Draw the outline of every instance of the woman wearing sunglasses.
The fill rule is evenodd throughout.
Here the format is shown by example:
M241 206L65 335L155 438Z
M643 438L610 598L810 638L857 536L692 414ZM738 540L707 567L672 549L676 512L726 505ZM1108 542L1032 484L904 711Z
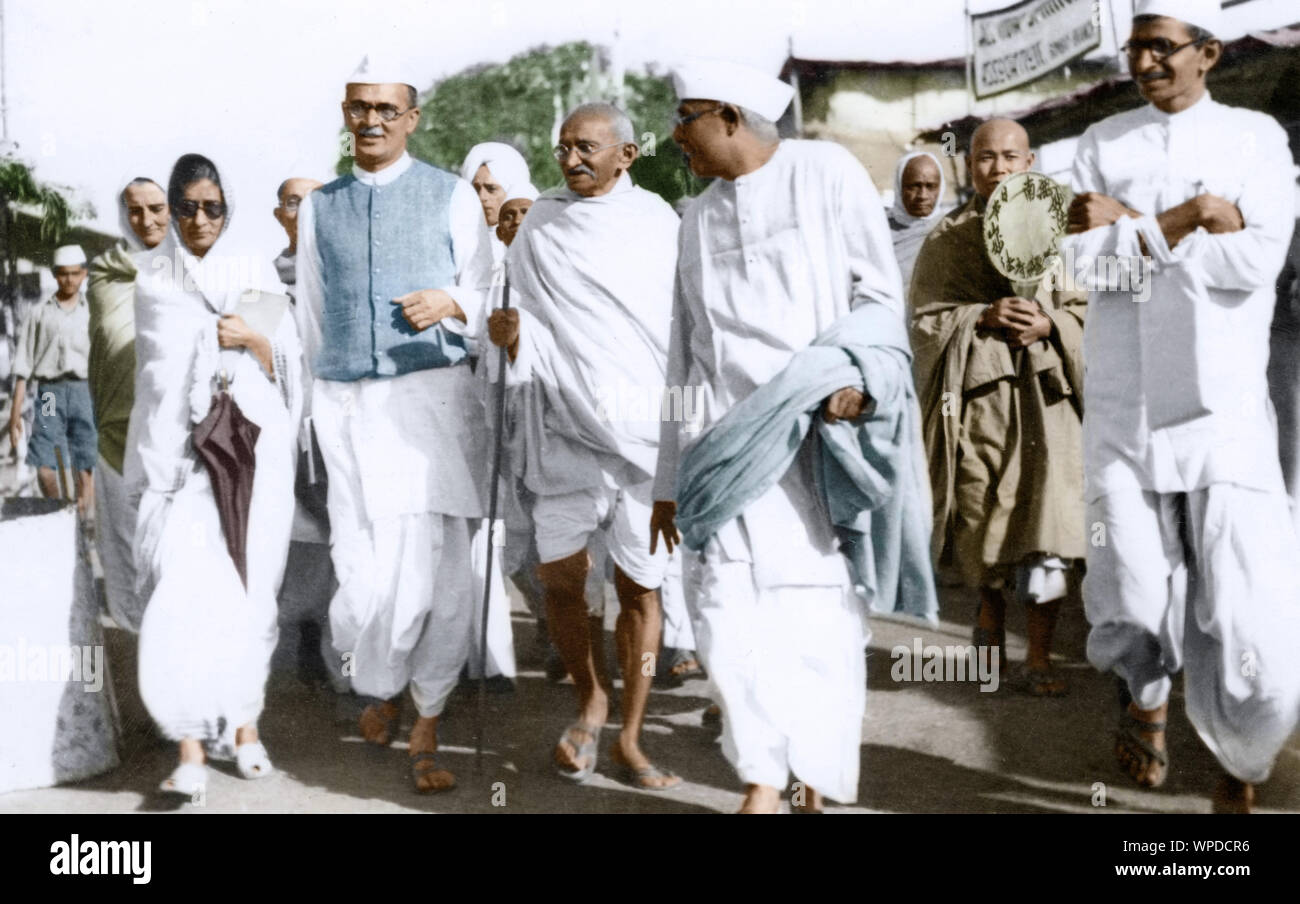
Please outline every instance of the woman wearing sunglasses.
M279 278L256 244L242 244L232 230L234 202L215 165L202 155L188 154L176 161L167 189L173 224L162 244L140 255L136 302L137 387L128 440L140 453L126 479L141 501L134 546L138 591L147 602L140 632L139 676L142 699L163 733L179 743L179 764L159 789L198 799L206 790L205 754L235 759L239 774L249 779L267 776L273 769L257 731L271 655L277 639L276 598L290 541L296 432L301 408L301 349ZM236 458L234 487L251 485L251 500L244 496L244 528L232 523L230 499L241 496L206 458L218 432L207 431L219 409L244 428L245 455ZM231 542L243 529L245 542Z

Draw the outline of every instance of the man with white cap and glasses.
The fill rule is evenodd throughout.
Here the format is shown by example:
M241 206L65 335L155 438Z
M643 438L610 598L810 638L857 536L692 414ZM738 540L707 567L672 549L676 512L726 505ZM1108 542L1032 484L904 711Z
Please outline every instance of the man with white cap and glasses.
M372 699L361 715L360 731L368 742L386 746L395 739L402 692L409 686L417 711L409 746L412 781L418 793L447 790L456 784L453 774L435 763L438 720L468 655L470 613L477 597L472 577L470 535L485 514L486 452L480 428L485 418L480 388L470 372L466 334L480 316L482 209L470 185L453 174L411 159L405 147L421 118L416 91L398 66L369 57L347 82L341 111L356 146L352 172L305 196L298 210L297 315L313 384L311 414L328 473L331 550L339 586L329 609L335 648L356 692Z
M66 245L55 249L51 268L59 288L44 304L33 307L22 328L13 369L15 382L9 426L11 444L17 450L22 429L21 413L29 381L40 382L40 394L26 463L37 468L40 489L47 498L59 497L61 476L55 476L59 466L56 448L61 451L64 466L75 471L75 492L79 511L85 515L93 497L93 471L97 455L97 436L88 379L90 342L89 329L90 310L81 289L87 275L87 257L78 245Z
M1125 281L1092 284L1085 338L1085 498L1090 539L1084 597L1090 623L1089 660L1120 677L1122 714L1115 752L1122 768L1140 785L1157 788L1167 777L1165 725L1173 676L1183 669L1187 716L1224 771L1212 800L1218 812L1246 812L1297 720L1300 697L1300 569L1265 381L1275 280L1282 266L1294 220L1291 156L1284 131L1268 115L1216 103L1206 90L1206 76L1223 54L1218 0L1138 0L1126 51L1134 79L1148 105L1095 123L1080 139L1075 159L1069 239L1078 257L1118 261L1121 270L1150 263L1150 298L1139 304Z
M702 434L692 439L679 424L664 422L655 484L652 541L673 548L679 540L676 519L688 513L689 456L727 426L730 416L802 366L802 354L829 329L864 311L894 345L873 363L875 378L850 377L813 399L816 420L853 428L884 399L901 399L907 415L908 485L921 494L924 478L903 315L903 291L883 205L864 168L846 149L829 142L780 140L775 123L791 100L792 87L757 70L727 62L697 61L673 72L679 104L673 135L695 175L715 181L685 212L681 231L667 384L703 389ZM696 606L697 647L724 710L723 750L747 787L741 813L777 812L791 772L798 779L790 802L797 812L820 812L823 795L846 804L856 800L865 691L865 616L814 471L821 466L819 443L810 440L789 451L763 489L715 485L710 491L725 512L708 531L681 522L687 546L685 585ZM928 499L913 512L927 544ZM915 560L928 572L926 549L914 543ZM729 505L729 492L745 496Z

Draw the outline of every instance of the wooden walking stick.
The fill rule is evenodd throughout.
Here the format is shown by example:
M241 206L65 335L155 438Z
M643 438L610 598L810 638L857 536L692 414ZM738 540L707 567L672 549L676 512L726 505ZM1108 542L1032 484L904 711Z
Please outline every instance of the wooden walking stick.
M491 481L488 523L488 544L484 577L484 586L480 632L481 670L479 681L477 715L475 773L482 773L482 764L486 706L486 688L488 665L488 624L490 611L491 571L493 565L498 499L498 485L500 476L504 436L505 378L508 350L501 347L497 376L495 424L495 443ZM501 310L507 310L510 305L510 285L507 270L503 282L503 299Z
M55 445L54 450L57 468L57 484L60 495L60 500L66 500L71 498L71 493L67 483L67 477L65 470L64 462L60 445Z

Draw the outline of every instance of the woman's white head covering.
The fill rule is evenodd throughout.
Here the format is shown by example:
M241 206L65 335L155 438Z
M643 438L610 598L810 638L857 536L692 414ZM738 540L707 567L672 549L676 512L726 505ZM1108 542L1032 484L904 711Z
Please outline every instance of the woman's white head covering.
M123 177L120 183L121 187L117 195L119 215L119 228L128 249L132 254L147 250L144 244L135 232L130 223L126 202L123 196L125 191L134 184L145 182L155 185L166 198L166 188L149 177L139 176Z
M181 261L193 284L219 313L232 313L244 291L254 290L284 294L285 288L273 266L271 256L265 253L253 233L250 225L236 220L237 211L234 191L222 175L222 169L210 158L206 158L216 171L226 211L220 234L203 258L199 259L186 248L180 232L181 218L173 208L167 238L153 251L173 261ZM170 175L166 190L170 198Z
M508 202L514 200L524 200L535 201L538 197L540 193L530 182L522 182L514 185L506 191L506 195L502 202L503 205Z
M507 144L499 142L484 142L476 145L470 149L460 170L461 177L467 181L472 181L480 166L486 165L492 176L508 194L517 186L530 183L530 175L527 163L519 151Z
M894 176L894 198L889 217L901 226L911 226L917 224L936 222L943 215L942 203L946 187L946 183L942 164L934 154L924 151L907 153L898 161ZM933 210L929 215L922 217L914 216L907 212L903 202L902 182L905 169L912 160L922 156L930 158L935 164L940 176L939 190Z

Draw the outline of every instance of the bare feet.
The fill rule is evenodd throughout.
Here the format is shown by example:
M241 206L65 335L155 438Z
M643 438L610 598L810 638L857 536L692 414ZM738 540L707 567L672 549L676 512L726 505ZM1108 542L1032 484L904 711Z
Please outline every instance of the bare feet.
M1165 732L1168 703L1152 710L1141 710L1134 702L1130 702L1126 710L1116 739L1115 754L1120 767L1141 787L1156 788L1163 784L1167 776L1168 760L1166 752Z
M1220 814L1252 814L1255 798L1255 790L1253 784L1241 781L1225 773L1219 780L1212 798L1212 812Z
M771 786L755 784L746 785L746 795L739 814L774 814L780 812L780 791L776 788Z
M627 737L622 732L610 751L611 759L622 768L624 779L635 786L647 790L662 790L680 785L683 780L678 776L654 765L639 747L636 739Z
M256 722L237 727L235 743L237 747L258 742L259 738L258 730Z
M445 769L438 768L434 755L438 748L437 733L438 717L417 717L410 735L409 750L412 779L417 793L434 793L449 790L455 787L456 781L454 774Z
M554 759L557 766L564 772L584 775L589 774L594 765L600 725L580 721L567 728L555 748Z
M367 742L381 746L386 746L392 743L397 726L399 711L396 701L384 701L379 703L373 703L366 707L360 715L359 726L361 734Z

